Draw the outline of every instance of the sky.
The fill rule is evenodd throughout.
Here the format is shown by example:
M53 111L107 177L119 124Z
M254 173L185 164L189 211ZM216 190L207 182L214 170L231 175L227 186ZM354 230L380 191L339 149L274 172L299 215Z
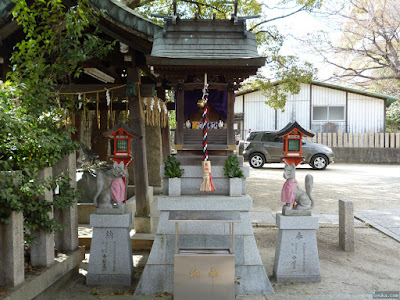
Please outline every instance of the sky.
M308 34L318 33L316 31L323 30L330 33L333 40L339 39L338 33L333 31L330 21L326 17L318 13L312 14L305 12L301 12L292 16L275 21L273 24L277 26L281 32L289 35L284 44L281 50L282 55L297 55L301 60L311 62L314 66L318 68L318 81L326 81L333 73L334 69L331 65L324 63L322 58L306 45L302 42L292 37L303 39ZM262 2L268 3L269 6L279 2L275 0L263 0ZM282 14L282 11L277 10L272 12L275 16Z

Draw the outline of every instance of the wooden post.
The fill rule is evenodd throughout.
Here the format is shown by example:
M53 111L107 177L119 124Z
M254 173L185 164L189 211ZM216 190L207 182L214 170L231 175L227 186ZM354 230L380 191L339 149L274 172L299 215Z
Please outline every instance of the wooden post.
M169 125L169 121L167 117L167 125L165 128L161 128L161 132L162 154L163 159L165 160L165 158L171 154L170 132ZM164 101L165 101L165 90L161 87L157 87L157 96Z
M332 133L328 133L328 146L331 147L332 147Z
M348 133L344 133L343 136L344 142L343 143L343 147L347 148L348 146L349 148L348 141Z
M364 133L364 147L367 148L369 144L368 143L368 136L370 136L366 133Z
M375 141L374 145L375 143L375 148L380 148L379 137L379 133L375 133Z
M400 133L396 133L396 148L400 148Z
M354 147L353 144L353 133L349 133L348 136L348 147L350 148Z
M175 144L178 145L183 145L184 143L184 138L183 125L185 121L184 120L184 93L183 84L178 84L177 91L176 115L177 121L177 125L175 133L175 139L176 137Z
M146 143L146 139L144 129L144 122L142 114L142 107L140 101L140 70L135 67L128 68L127 87L127 93L129 105L130 116L129 125L135 133L136 133L143 138L132 141L132 145L134 161L134 170L136 206L135 221L139 221L140 224L138 229L135 222L136 232L147 232L151 230L150 221L150 207L148 193L148 175L147 166Z
M338 133L338 142L337 146L340 148L344 147L343 146L343 132L339 130Z
M370 131L369 134L369 146L370 148L374 148L374 135L373 131Z
M384 142L385 138L384 133L380 133L380 146L378 147L383 148L384 148L384 144L386 144Z
M385 133L385 148L389 148L390 144L389 146L389 139L390 141L389 137L389 133Z
M228 90L228 94L227 113L227 145L235 145L235 141L233 125L234 121L234 93L233 89L229 89L231 90Z
M395 135L394 133L390 133L390 148L395 148Z
M321 142L325 145L327 145L327 133L324 133L322 134L323 138L323 142Z

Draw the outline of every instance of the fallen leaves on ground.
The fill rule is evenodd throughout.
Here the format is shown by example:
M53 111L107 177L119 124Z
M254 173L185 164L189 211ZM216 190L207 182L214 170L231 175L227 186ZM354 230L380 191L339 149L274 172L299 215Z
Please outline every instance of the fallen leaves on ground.
M167 292L165 292L161 294L156 294L155 297L166 297L171 296L173 295Z

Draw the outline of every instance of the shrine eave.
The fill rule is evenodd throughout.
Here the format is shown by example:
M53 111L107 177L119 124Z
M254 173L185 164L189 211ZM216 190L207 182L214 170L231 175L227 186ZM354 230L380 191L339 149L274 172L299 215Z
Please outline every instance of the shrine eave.
M159 66L191 66L196 67L196 66L216 68L217 67L256 67L258 68L265 65L265 57L247 58L226 58L228 59L207 57L189 58L178 58L158 57L152 56L148 55L150 56L146 56L146 61L148 65Z
M114 134L120 129L122 129L135 138L143 139L141 138L143 137L139 135L134 132L133 131L132 129L123 123L121 122L120 121L117 125L107 131L102 133L104 137L109 137Z
M154 23L149 20L144 18L133 10L121 2L117 0L90 0L91 4L103 13L100 13L103 17L112 21L128 31L132 31L136 34L141 37L152 41L154 36L155 32L160 30L162 28L160 26Z
M310 137L314 137L314 134L306 130L297 123L297 121L293 121L295 122L289 123L284 127L284 128L279 131L275 132L276 136L281 137L289 133L293 130L296 129L302 133L304 135Z

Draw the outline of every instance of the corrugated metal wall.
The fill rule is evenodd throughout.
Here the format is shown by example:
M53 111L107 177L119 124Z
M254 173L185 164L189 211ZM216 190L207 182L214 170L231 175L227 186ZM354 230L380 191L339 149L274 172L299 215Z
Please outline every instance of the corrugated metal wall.
M283 113L279 109L277 115L277 130L281 129L285 126L290 122L297 121L304 129L310 130L310 89L308 84L301 84L301 89L299 93L295 95L289 94L287 100L285 108Z
M330 88L312 85L312 106L343 106L345 114L344 115L344 119L341 121L312 121L311 132L336 132L339 130L346 131L346 92Z
M348 108L346 108L346 91L337 90L333 88L312 85L312 106L344 106L344 120L337 121L311 121L311 129L310 126L310 119L312 120L312 109L310 106L310 84L301 84L301 90L299 94L295 95L289 95L284 112L278 111L275 118L275 110L265 104L266 98L261 91L257 91L250 93L244 95L244 131L248 132L251 130L274 130L283 128L289 122L296 121L304 128L313 132L336 132L340 130L344 132L359 133L365 133L370 131L379 132L383 132L385 124L385 101L378 98L370 97L348 92ZM235 113L243 113L243 95L236 97L235 108ZM346 129L346 112L348 115L348 123Z
M385 117L384 113L385 109L385 101L381 99L370 97L352 93L348 93L348 132L355 133L366 133L370 131L379 132L384 132Z
M262 95L261 91L256 91L256 92L245 94L245 106L244 110L245 114L244 119L244 128L245 132L253 131L258 130L275 130L275 110L266 104L265 105L266 98Z
M235 115L237 113L243 113L243 95L239 96L236 96L235 98L234 107L234 111Z

